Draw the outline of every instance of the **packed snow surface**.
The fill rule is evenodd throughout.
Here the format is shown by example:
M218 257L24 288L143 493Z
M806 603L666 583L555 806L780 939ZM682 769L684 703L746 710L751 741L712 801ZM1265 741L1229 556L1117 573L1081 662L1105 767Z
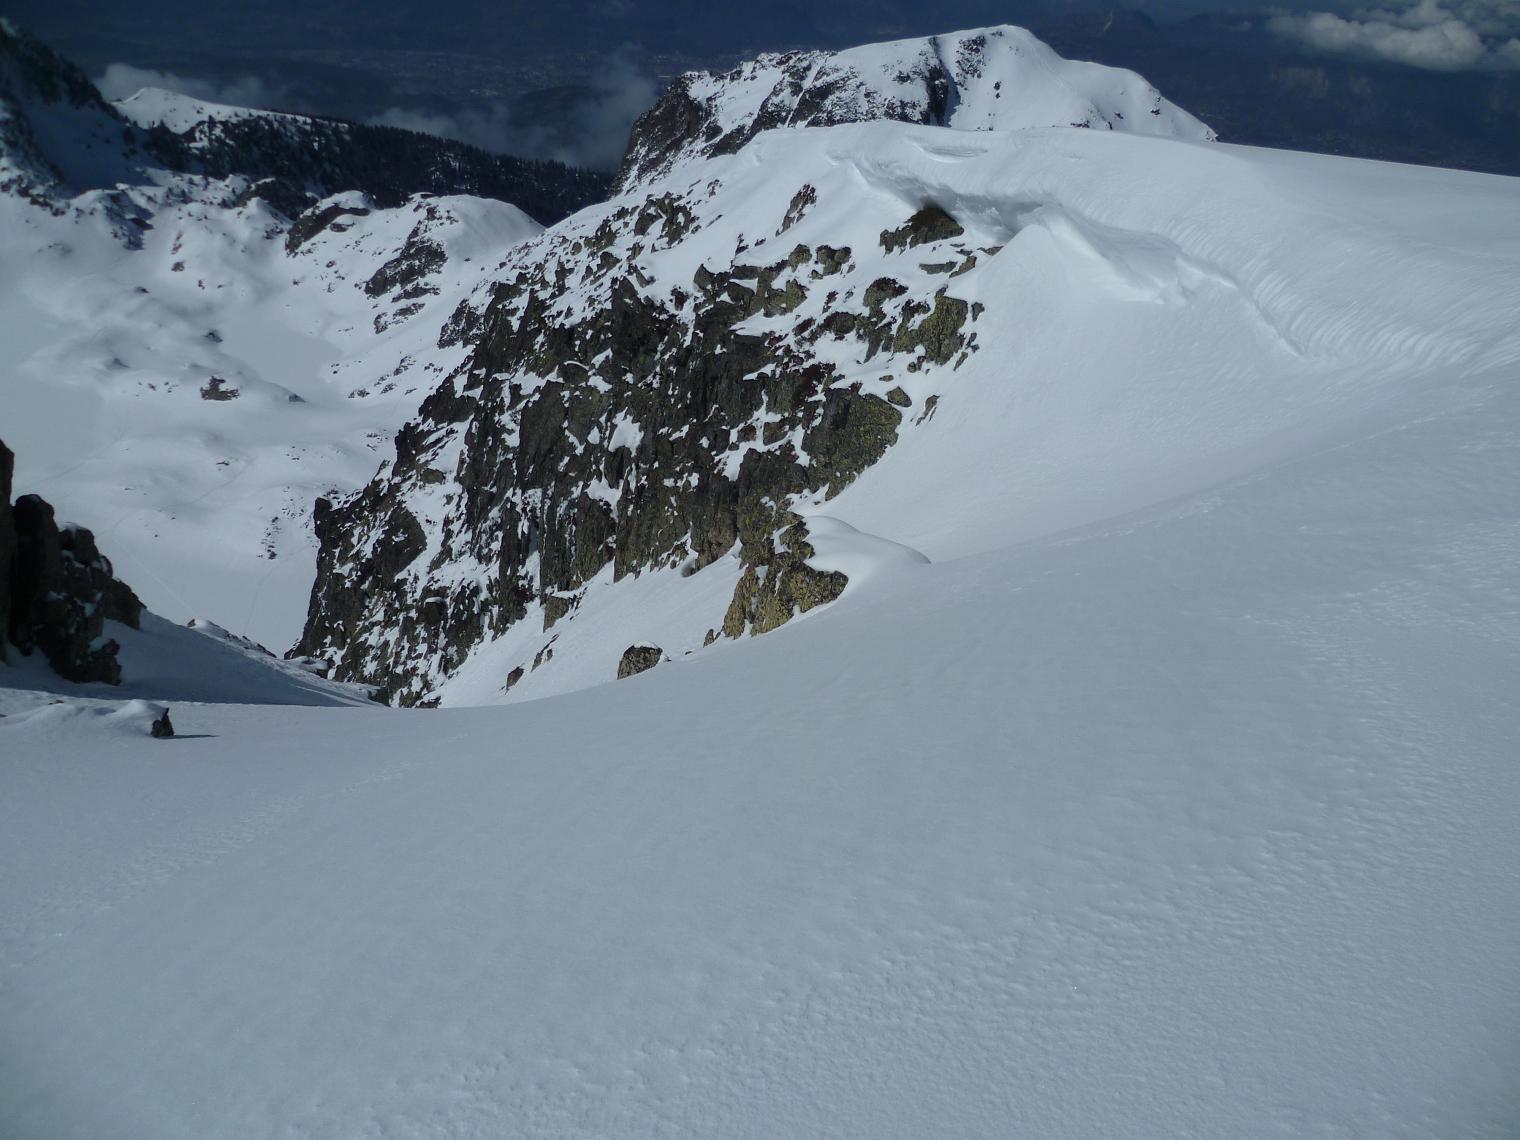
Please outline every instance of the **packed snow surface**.
M934 200L995 252L950 286L1002 325L959 373L904 379L921 417L880 462L834 500L799 505L815 522L817 563L855 571L843 597L764 637L686 651L738 573L730 564L603 583L558 633L610 655L650 642L672 659L618 684L544 682L551 699L416 712L209 702L269 699L271 664L210 627L180 632L261 669L177 697L181 675L121 695L171 705L179 738L150 740L144 706L40 703L28 665L0 666L9 694L0 742L0 1133L32 1138L385 1137L1505 1137L1520 1117L1520 576L1520 185L1507 179L1070 130L974 135L879 125L768 135L721 167L834 172L853 200L819 183L819 209L873 230ZM466 669L457 695L498 700L499 675Z

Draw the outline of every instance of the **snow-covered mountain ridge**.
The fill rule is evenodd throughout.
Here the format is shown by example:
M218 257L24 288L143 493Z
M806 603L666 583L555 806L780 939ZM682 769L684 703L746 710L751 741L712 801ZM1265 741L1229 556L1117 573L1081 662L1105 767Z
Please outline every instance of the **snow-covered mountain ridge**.
M971 133L885 122L763 133L736 154L688 161L666 177L568 221L511 252L497 282L478 290L454 326L474 344L470 357L401 434L397 462L359 497L322 516L320 575L302 651L338 659L341 675L389 687L402 701L524 699L612 679L625 648L650 643L675 660L723 637L762 631L837 595L846 577L794 521L818 514L937 559L983 552L1191 495L1379 423L1383 406L1443 370L1499 368L1516 351L1502 314L1516 301L1517 249L1507 180L1067 128Z
M805 51L763 55L724 74L696 72L680 76L657 104L635 124L617 184L625 192L690 159L734 153L762 131L776 128L890 120L971 131L1066 126L1200 140L1214 139L1213 130L1167 100L1139 75L1126 70L1062 58L1024 28L1003 25L931 37L869 45L837 52Z

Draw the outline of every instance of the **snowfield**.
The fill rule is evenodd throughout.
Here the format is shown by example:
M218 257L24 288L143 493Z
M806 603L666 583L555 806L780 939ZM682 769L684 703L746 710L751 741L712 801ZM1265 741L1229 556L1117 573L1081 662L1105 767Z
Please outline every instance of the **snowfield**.
M152 220L135 249L123 243L109 208L52 215L9 195L0 198L0 340L8 346L0 371L5 407L0 436L17 454L17 492L42 492L66 519L88 519L118 567L152 609L181 621L206 613L282 652L300 635L316 560L309 516L316 496L352 491L374 474L398 428L462 350L439 349L438 328L499 253L540 228L513 206L478 198L418 198L402 208L381 211L358 195L340 195L328 203L358 209L289 253L284 222L259 201L227 209L228 186L179 177L164 188L138 187L134 192ZM414 229L443 249L445 263L422 278L421 297L366 294L365 283L404 248Z
M442 710L386 710L206 626L189 631L155 619L122 649L129 689L56 692L29 662L0 667L0 1135L32 1139L420 1138L1426 1137L1513 1137L1520 1107L1520 181L1072 128L979 133L878 123L771 133L656 185L723 179L725 199L703 238L728 257L737 233L771 233L800 181L818 188L809 226L909 275L923 250L882 253L874 235L931 201L954 213L985 257L946 287L987 307L966 367L898 375L915 408L888 454L834 499L805 502L820 566L850 574L845 594L763 637L701 645L739 573L734 560L597 582L556 630L555 659L504 695L502 673L546 640L530 620L483 646L444 687ZM295 293L257 294L201 311L159 248L149 298L172 346L214 324L250 399L139 404L100 394L117 343L110 318L83 327L41 232L27 245L41 300L0 278L7 334L22 338L10 395L39 433L99 415L113 462L189 432L185 471L218 455L210 417L252 405L270 431L235 453L260 493L315 476L276 478L276 435L309 414L309 449L335 425L400 423L329 386L320 369L350 350L337 323L373 317L314 256ZM166 495L141 506L112 489L105 518L81 516L146 600L159 605L140 511L183 514ZM253 578L184 556L185 585L161 569L163 598L205 588L208 616L241 633ZM66 515L120 480L72 474L0 430ZM354 376L437 333L413 317L394 344L368 330ZM648 673L610 684L619 653L647 641L669 657ZM295 307L265 343L253 321L270 296ZM450 256L437 319L474 285ZM663 281L690 280L701 250L672 247ZM149 702L169 703L179 738L148 738ZM43 373L55 357L80 376L53 405ZM322 479L360 468L365 445L348 437Z

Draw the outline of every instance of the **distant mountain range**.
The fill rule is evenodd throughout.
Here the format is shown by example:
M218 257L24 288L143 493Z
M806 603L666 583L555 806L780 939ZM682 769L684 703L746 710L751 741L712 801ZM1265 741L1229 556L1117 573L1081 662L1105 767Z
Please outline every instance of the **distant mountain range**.
M664 83L691 68L724 71L764 50L829 49L1012 20L1028 27L1063 55L1136 70L1217 129L1226 141L1520 175L1520 72L1436 72L1351 56L1316 53L1270 32L1266 12L1233 11L1165 23L1112 4L1083 9L1046 0L956 0L928 7L899 0L852 0L823 5L799 0L740 8L674 0L655 5L563 0L533 6L445 3L421 9L409 0L377 0L357 22L339 5L296 5L287 0L229 6L166 2L111 9L94 0L21 1L7 8L96 72L119 60L216 81L256 75L286 101L364 120L399 105L426 109L441 116L486 107L513 127L497 140L548 153L572 153L589 117L603 133L633 119L624 89L608 89L605 73L633 68Z

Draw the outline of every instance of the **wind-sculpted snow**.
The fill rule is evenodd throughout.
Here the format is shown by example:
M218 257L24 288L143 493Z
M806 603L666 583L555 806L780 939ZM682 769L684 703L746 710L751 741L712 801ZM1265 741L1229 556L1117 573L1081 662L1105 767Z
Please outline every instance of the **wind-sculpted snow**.
M837 52L807 51L763 55L724 74L696 72L680 76L660 102L636 123L617 184L624 192L652 182L690 159L734 153L763 130L885 120L938 125L966 132L1064 126L1199 140L1214 139L1213 131L1163 97L1139 75L1123 69L1064 59L1022 27L1002 26L931 37L870 45Z

